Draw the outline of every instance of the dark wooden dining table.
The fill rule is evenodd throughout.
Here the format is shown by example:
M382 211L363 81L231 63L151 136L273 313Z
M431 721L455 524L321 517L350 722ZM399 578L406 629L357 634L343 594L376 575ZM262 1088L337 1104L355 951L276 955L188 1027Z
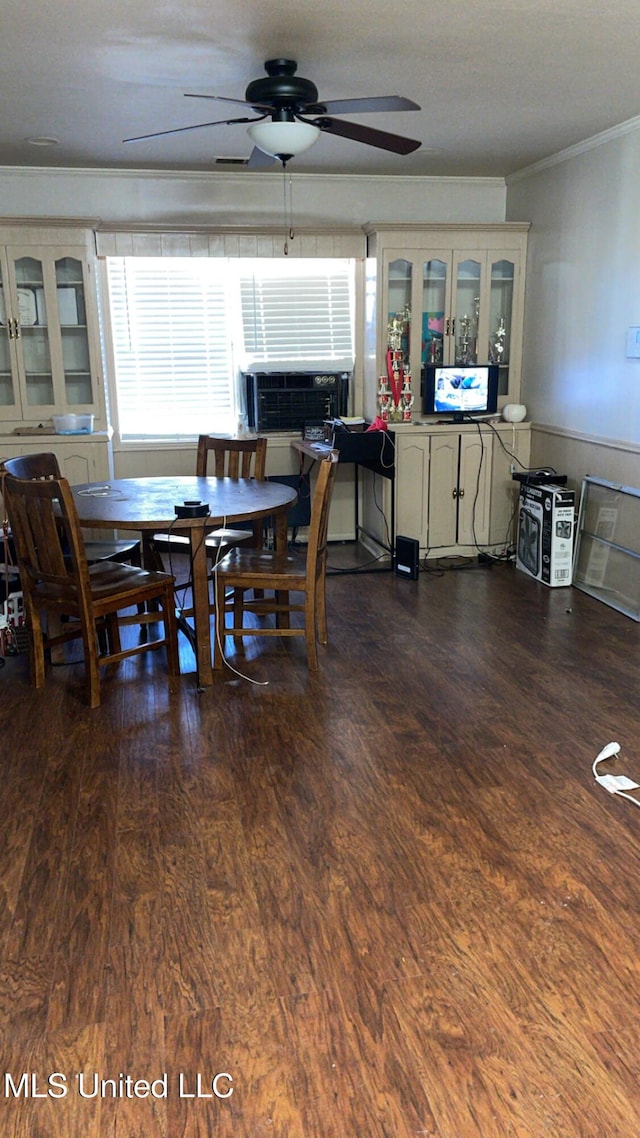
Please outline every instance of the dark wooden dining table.
M110 480L99 483L80 484L71 487L82 527L147 532L166 532L187 535L190 541L194 626L194 641L198 687L212 686L213 680L208 561L205 539L208 532L217 528L264 517L273 517L276 546L285 547L287 538L287 512L296 500L296 490L275 481L186 476L164 476ZM199 502L208 506L207 517L176 517L175 508L187 502Z

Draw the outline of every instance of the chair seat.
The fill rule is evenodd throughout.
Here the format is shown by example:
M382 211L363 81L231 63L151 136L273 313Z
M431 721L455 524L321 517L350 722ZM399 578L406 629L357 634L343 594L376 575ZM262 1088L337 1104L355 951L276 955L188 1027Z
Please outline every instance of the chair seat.
M125 606L127 592L135 595L135 603L144 599L147 592L151 595L156 595L159 586L172 579L169 574L147 570L117 562L101 561L89 566L89 583L94 605L99 611L101 599L112 598L115 591ZM43 598L62 598L62 591L59 584L50 584L44 580L34 584L33 593ZM71 581L64 594L63 605L75 605L78 591Z
M235 576L242 576L242 587L249 588L288 589L293 590L305 588L307 576L306 554L295 550L264 550L248 547L232 548L219 563L218 569L224 576L226 587L233 586Z
M222 527L208 534L205 540L205 548L217 553L221 546L238 544L252 540L254 535L252 529L242 530ZM187 552L190 544L188 537L180 534L153 534L153 542L160 551L168 549Z
M85 540L85 551L89 564L99 561L115 561L128 560L135 557L139 557L140 544L139 539L133 540Z

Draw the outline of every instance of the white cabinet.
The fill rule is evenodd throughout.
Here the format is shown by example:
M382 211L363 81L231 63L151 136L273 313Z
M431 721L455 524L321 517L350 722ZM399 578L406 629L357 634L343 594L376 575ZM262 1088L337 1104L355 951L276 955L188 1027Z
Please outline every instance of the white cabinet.
M370 224L366 228L370 261L367 283L367 322L375 324L375 330L367 329L366 343L376 347L368 352L366 414L376 414L374 400L379 376L385 374L389 323L395 319L404 331L402 350L412 373L414 398L413 417L420 416L420 374L423 365L434 363L464 364L493 363L499 366L499 406L519 400L526 251L528 224L506 223L493 225L433 225L420 228Z
M430 465L428 489L428 543L430 547L441 550L485 546L488 540L490 500L489 496L492 438L481 431L473 434L462 434L448 431L444 434L433 434L430 441Z
M517 470L529 467L530 427L528 423L514 424L497 422L455 425L408 425L394 429L396 451L395 516L397 534L418 540L421 556L474 556L481 551L500 553L514 545L519 484L512 477L512 466ZM371 476L363 485L363 517L367 531L377 539L384 537L385 518L390 518L389 488L378 485Z
M428 546L428 502L430 447L430 435L417 429L409 433L395 432L396 448L396 509L395 513L397 534L418 540L422 551ZM364 517L371 529L376 523L375 509L369 510L369 500L363 503ZM386 498L384 504L385 512L389 511ZM397 481L400 477L402 481L402 485Z
M21 230L15 227L0 228L0 421L36 426L51 419L52 415L70 412L96 415L96 427L106 427L104 389L100 360L98 310L88 231L71 229Z
M71 483L106 480L113 476L111 438L107 425L100 347L98 309L90 230L69 226L33 228L10 223L0 226L0 459L48 451L56 453L63 473ZM52 415L70 413L95 415L94 434L62 437L53 433Z
M48 452L56 453L63 476L72 484L107 481L114 476L108 434L100 432L91 435L75 436L44 435L34 442L33 437L0 436L0 460L26 455Z

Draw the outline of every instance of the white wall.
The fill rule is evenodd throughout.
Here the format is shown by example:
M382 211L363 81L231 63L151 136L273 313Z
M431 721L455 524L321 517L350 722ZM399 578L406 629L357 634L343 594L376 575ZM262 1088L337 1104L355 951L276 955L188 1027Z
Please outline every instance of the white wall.
M637 188L640 181L640 128L623 126L508 181L507 220L531 220L527 270L522 395L532 421L547 424L575 436L640 445L640 359L626 359L627 327L640 324L640 232Z
M144 171L29 169L0 167L0 213L3 218L74 218L99 219L108 225L125 224L176 226L281 226L283 218L283 178L281 173L176 173ZM296 175L292 169L294 223L302 227L360 226L369 221L414 222L441 221L504 222L506 192L504 179L425 178L310 175Z

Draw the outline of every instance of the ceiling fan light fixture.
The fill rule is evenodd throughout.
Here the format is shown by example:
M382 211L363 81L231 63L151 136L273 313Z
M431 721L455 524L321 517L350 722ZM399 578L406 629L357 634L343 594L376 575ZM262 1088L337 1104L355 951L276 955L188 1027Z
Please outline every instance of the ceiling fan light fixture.
M283 161L296 156L310 148L314 144L321 133L319 128L308 122L297 121L273 121L257 122L248 127L247 133L254 145L265 153Z

